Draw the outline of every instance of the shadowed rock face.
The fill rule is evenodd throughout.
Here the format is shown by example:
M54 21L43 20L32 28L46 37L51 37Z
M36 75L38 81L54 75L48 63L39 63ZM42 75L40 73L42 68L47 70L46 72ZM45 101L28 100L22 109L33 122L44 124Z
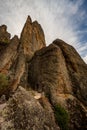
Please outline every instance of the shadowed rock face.
M86 129L86 122L87 120L86 109L85 105L87 104L87 93L86 95L87 89L87 66L76 51L73 47L67 44L61 40L55 40L52 44L47 47L40 50L36 52L34 56L30 62L29 69L29 77L28 75L29 84L31 84L32 88L40 92L44 91L47 94L45 95L50 95L50 100L54 107L55 104L60 104L64 107L69 111L71 117L70 120L70 129L82 129L83 127L83 121L85 117L84 125L84 129Z

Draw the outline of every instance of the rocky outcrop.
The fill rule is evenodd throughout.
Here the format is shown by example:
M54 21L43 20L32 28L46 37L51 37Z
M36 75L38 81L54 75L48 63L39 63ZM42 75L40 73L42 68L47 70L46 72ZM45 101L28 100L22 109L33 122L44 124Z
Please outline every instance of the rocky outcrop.
M32 91L28 91L28 93L24 88L20 87L19 87L15 94L8 100L8 102L1 105L0 106L1 109L0 114L0 129L3 130L8 130L12 129L17 130L48 130L60 130L58 126L55 123L54 114L48 101L44 96L44 101L43 98L42 96L40 100L42 100L42 104L36 99L34 97L35 92L34 91L32 95Z
M7 26L6 25L2 25L1 27L0 25L0 42L3 43L9 43L10 41L10 37L11 37L10 33L7 32Z
M80 129L82 130L83 128L83 124L84 124L84 129L86 129L87 128L86 124L87 118L87 109L85 105L87 104L86 96L87 86L87 66L83 61L79 55L73 47L58 39L53 42L54 43L45 48L43 48L40 50L36 52L34 56L30 62L29 69L29 73L28 80L34 90L36 90L40 92L45 92L46 95L48 95L50 101L53 106L57 105L55 104L59 104L62 105L68 112L69 110L70 118L70 129L73 130ZM83 122L84 118L85 119L84 123Z

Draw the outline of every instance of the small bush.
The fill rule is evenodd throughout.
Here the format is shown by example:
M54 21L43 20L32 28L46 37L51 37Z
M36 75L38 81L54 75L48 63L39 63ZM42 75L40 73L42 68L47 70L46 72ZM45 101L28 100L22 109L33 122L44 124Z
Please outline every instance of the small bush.
M68 128L69 116L67 112L64 108L59 105L55 105L57 106L54 106L54 111L56 122L60 127L62 130L68 130Z
M1 73L0 74L0 96L1 96L7 91L8 85L8 81L7 76Z

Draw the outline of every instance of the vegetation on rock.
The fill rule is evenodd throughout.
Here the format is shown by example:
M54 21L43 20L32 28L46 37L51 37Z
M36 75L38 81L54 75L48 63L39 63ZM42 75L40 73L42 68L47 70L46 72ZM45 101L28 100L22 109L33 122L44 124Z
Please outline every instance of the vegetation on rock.
M62 130L68 130L68 128L69 116L67 112L64 108L59 105L55 105L54 107L54 111L56 122L60 127Z

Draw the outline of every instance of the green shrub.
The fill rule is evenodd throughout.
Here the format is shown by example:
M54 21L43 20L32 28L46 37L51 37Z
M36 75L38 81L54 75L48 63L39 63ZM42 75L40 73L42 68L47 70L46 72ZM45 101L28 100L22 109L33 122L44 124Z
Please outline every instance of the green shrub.
M1 73L0 74L0 96L4 94L7 90L8 86L8 80L7 76Z
M56 122L60 127L62 130L68 130L68 128L69 116L67 112L64 108L59 105L55 105L57 106L54 106L54 111Z

